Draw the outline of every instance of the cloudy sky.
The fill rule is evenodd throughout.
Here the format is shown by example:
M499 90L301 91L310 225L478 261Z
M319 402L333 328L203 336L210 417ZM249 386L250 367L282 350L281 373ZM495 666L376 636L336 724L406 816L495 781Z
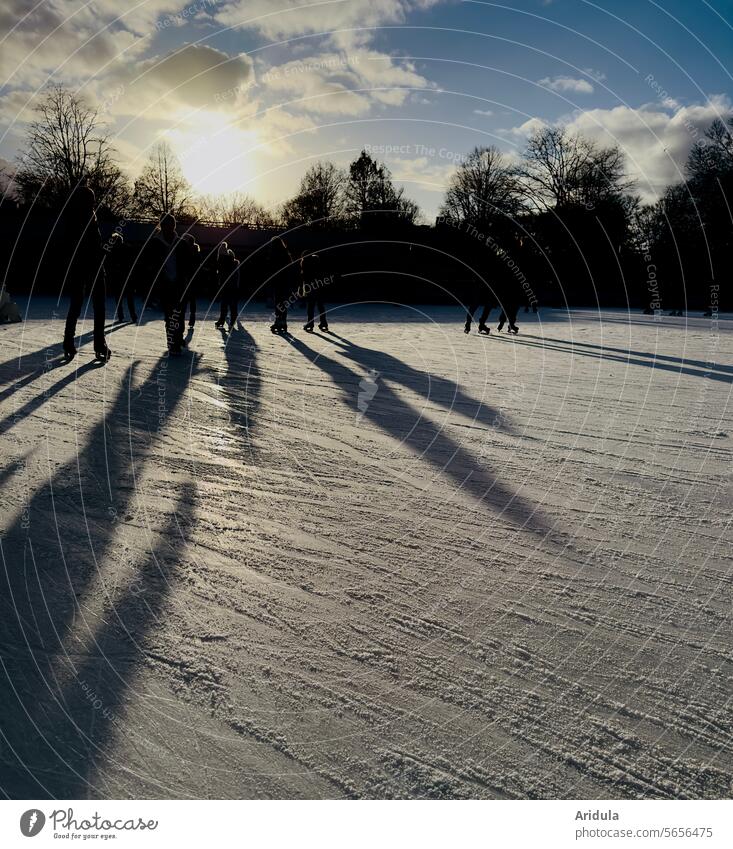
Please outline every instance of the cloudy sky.
M109 125L122 165L134 178L154 141L166 136L178 151L186 175L201 192L243 191L272 206L291 194L309 163L324 157L345 165L365 146L384 160L431 220L456 162L476 144L494 144L515 156L521 152L529 132L543 123L564 123L600 140L614 141L624 149L640 195L651 200L665 184L679 179L688 149L714 117L730 114L733 83L733 1L717 0L507 0L501 4L476 0L188 0L141 0L135 3L3 0L0 10L0 157L12 162L18 154L35 99L50 82L63 83L97 106Z

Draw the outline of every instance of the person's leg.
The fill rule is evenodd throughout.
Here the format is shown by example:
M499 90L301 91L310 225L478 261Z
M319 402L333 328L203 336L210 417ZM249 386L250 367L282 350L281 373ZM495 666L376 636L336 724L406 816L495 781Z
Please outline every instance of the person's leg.
M236 322L239 310L238 305L238 296L235 294L231 294L229 304L231 326L233 326Z
M500 331L502 330L507 319L506 313L503 307L499 318L499 322L496 328Z
M137 321L137 316L135 304L134 289L130 280L127 280L125 284L125 295L130 318L133 322Z
M104 331L106 314L106 290L105 279L101 271L92 285L91 297L93 310L94 346L95 352L103 352L106 348L105 336Z
M287 328L287 307L284 302L281 300L277 302L275 310L275 325L280 328Z
M325 307L324 302L319 298L316 303L319 314L319 326L322 328L328 326Z
M124 313L123 300L125 296L125 289L124 282L120 281L116 281L118 282L110 287L114 293L116 300L116 315L119 322L124 322Z
M64 342L64 349L69 350L75 347L74 343L76 332L76 325L81 311L83 300L83 289L79 284L71 290L70 297L70 303L65 325Z
M479 322L481 326L485 326L490 314L491 310L491 305L488 304L483 307Z
M315 299L310 293L307 297L307 324L312 325L314 321L315 305L316 307Z
M222 293L221 298L220 307L220 311L218 319L216 324L220 326L224 324L226 318L227 306L227 297L226 293Z
M172 345L172 312L167 298L163 303L164 326L166 339L166 345L169 350Z

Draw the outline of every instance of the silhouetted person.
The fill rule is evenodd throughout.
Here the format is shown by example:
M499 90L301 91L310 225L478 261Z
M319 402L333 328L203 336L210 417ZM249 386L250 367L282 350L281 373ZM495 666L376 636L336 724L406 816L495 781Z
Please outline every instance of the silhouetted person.
M182 310L181 321L185 323L187 309L190 309L188 327L193 328L196 322L197 294L197 289L199 282L199 273L201 269L201 256L200 247L191 233L185 233L182 238L181 252L183 269L182 280L183 289L181 306Z
M229 324L230 328L234 326L238 317L239 279L239 264L232 249L228 249L219 256L218 269L221 292L221 304L219 317L215 326L219 328L224 327L227 311L229 312Z
M136 322L137 318L134 294L134 288L131 277L131 271L127 248L120 233L114 232L106 246L107 255L105 261L107 280L117 300L117 320L121 322L125 320L123 303L126 299L131 321Z
M89 187L81 186L74 191L67 208L67 243L71 254L67 268L66 281L71 301L66 320L63 347L65 356L69 361L78 353L75 346L76 326L86 293L90 296L93 310L94 342L95 357L105 362L110 358L111 352L106 344L104 335L106 294L103 261L105 256L95 213L95 194Z
M289 305L297 296L297 291L299 287L299 277L298 270L294 265L292 257L283 238L277 237L270 244L269 256L270 260L270 269L274 298L274 322L270 328L273 333L287 333L287 317Z
M319 314L319 329L324 332L328 332L328 324L323 297L324 288L334 283L334 274L324 267L319 254L304 252L300 265L302 284L302 293L307 305L307 322L304 326L304 330L311 333L314 329L314 317L316 308Z
M182 259L181 242L176 231L176 218L168 212L162 216L158 227L149 245L154 279L153 288L159 295L163 309L167 343L170 353L179 354L184 345L182 311L182 288L180 278L180 266L186 262Z
M499 300L501 311L496 331L501 332L505 324L508 324L508 331L515 334L519 332L516 322L519 309L522 302L525 298L517 272L521 273L522 263L525 254L523 250L523 240L520 236L510 243L511 253L503 252L499 259L502 265L498 277L499 284L498 288Z

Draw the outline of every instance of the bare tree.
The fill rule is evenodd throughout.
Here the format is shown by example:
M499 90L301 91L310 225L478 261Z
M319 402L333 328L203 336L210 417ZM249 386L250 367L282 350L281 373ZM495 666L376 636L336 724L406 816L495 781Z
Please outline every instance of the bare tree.
M34 202L44 205L55 205L64 202L77 186L84 183L94 190L99 205L106 205L113 213L121 213L129 199L127 181L113 158L113 150L95 111L86 106L83 100L61 86L54 86L48 90L36 108L37 118L29 127L25 153L20 158L14 179L15 189L21 202L28 204Z
M459 166L452 176L440 213L441 216L454 222L465 222L485 231L498 218L514 218L521 209L520 191L515 171L507 162L505 157L497 148L493 147L476 147Z
M179 160L166 140L155 145L151 152L149 159L135 183L132 204L133 212L140 216L157 218L168 212L178 217L193 215L192 189L182 172Z
M344 217L345 203L344 192L346 180L345 175L331 162L319 162L310 167L301 180L300 186L296 195L285 203L282 214L285 224L290 227L303 224L319 227L332 227L339 224Z
M607 199L619 197L631 186L625 177L624 158L619 148L615 146L600 148L591 141L579 135L569 133L565 128L556 127L539 130L529 140L523 164L518 170L525 200L538 211L553 209L559 210L579 206L590 208Z
M241 225L255 227L270 227L275 226L276 222L275 216L262 205L249 196L241 193L236 192L229 195L211 196L203 196L195 199L194 204L196 211L196 217L203 220L225 224L229 226Z

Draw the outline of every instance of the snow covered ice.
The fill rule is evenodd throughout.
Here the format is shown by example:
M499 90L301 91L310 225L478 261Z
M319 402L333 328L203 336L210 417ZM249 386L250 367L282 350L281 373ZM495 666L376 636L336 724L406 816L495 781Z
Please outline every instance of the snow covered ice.
M86 342L72 364L61 364L62 309L43 297L32 301L25 323L0 328L2 611L0 618L0 789L17 798L477 797L482 798L718 798L730 795L733 668L731 613L731 399L733 320L630 315L622 311L550 311L521 316L519 337L465 335L458 308L355 306L329 312L333 335L306 334L292 315L293 339L272 336L264 309L244 311L240 328L224 335L200 318L186 355L168 358L161 319L107 328L113 358L107 366L92 361L90 316L80 328Z

